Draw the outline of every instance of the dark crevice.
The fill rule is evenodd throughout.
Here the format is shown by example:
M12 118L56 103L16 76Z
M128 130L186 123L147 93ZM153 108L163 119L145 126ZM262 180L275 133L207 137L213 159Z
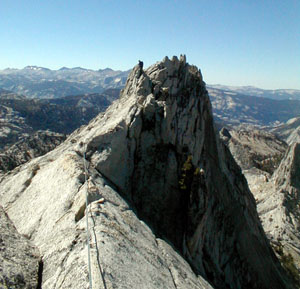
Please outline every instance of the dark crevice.
M130 129L131 127L133 122L136 118L136 113L138 109L136 108L138 107L136 107L134 112L131 117L130 121L128 125L127 134L126 138L130 139L129 138Z
M38 281L37 286L36 288L38 289L42 289L42 284L43 270L43 266L44 266L42 258L41 258L38 265L39 266L38 269Z
M144 188L142 180L150 181L166 175L167 163L171 151L175 156L179 166L178 157L174 145L161 143L151 147L147 151L148 155L155 158L154 159L153 163L149 164L145 171L143 171L143 161L141 149L137 146L135 157L135 167L132 179L132 188L131 192L133 205L137 210L137 216L141 219L150 227L157 237L169 241L182 254L182 245L183 237L186 225L186 209L188 202L188 195L181 191L176 181L172 188L167 187L167 183L165 182L155 190L151 189L148 190ZM161 216L161 212L165 212L164 218ZM150 204L150 194L153 201ZM177 180L180 178L177 175Z
M174 288L177 289L177 286L173 276L172 272L170 268L168 268L169 271L173 282Z

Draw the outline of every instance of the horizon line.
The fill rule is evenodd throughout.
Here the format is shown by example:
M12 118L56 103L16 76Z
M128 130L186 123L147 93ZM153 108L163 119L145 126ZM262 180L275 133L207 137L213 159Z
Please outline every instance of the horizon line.
M99 72L97 71L110 70L122 72L128 72L134 68L126 69L128 70L114 69L109 67L103 68L94 69L92 68L86 68L81 66L77 66L73 67L62 66L59 68L49 68L44 66L32 65L26 65L25 67L19 68L12 67L0 68L0 71L11 70L23 70L27 68L28 67L34 67L52 71L57 71L65 69L67 70L79 69L92 71ZM240 88L244 88L246 87L259 89L266 90L295 90L300 91L300 87L298 88L262 88L262 87L251 84L244 85L234 84L222 84L218 82L219 83L208 83L205 81L206 85L209 86L223 86Z

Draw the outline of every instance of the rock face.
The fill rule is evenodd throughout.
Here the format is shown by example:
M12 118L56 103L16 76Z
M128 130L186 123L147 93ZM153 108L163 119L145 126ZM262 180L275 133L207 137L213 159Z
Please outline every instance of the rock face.
M300 117L296 117L291 119L284 124L280 126L273 128L271 131L279 136L283 139L290 145L294 143L300 143Z
M65 135L48 131L39 131L34 134L23 138L6 150L0 153L0 171L6 172L32 159L43 155L52 150L67 138Z
M274 182L275 180L275 185L280 192L280 193L284 195L283 206L286 210L285 209L286 216L285 220L286 220L285 232L290 238L291 247L292 246L296 247L299 253L300 247L300 210L300 173L300 144L298 143L290 146L284 158L279 167L275 172L273 176ZM293 238L297 236L297 239ZM294 240L298 242L293 242ZM299 267L300 269L300 262Z
M300 184L298 178L300 169L299 156L299 144L295 144L288 147L285 142L281 141L276 137L273 134L259 130L228 130L224 128L220 131L220 136L229 148L236 161L240 165L257 202L258 212L262 222L265 231L270 240L272 245L282 264L297 281L300 287L300 247L299 228L300 224L299 217L299 192ZM288 136L288 131L282 128L281 132L286 132ZM290 126L294 124L295 120L289 123Z
M300 216L299 212L300 196L300 181L299 177L300 165L300 144L293 144L288 149L281 163L270 179L247 172L246 174L249 185L257 201L258 211L264 228L270 240L282 263L293 277L298 281L298 285L300 288L300 236L299 232L300 226Z
M243 170L247 170L252 168L256 168L268 173L271 175L278 166L286 151L288 146L285 142L281 140L273 134L260 130L248 128L249 129L232 129L228 130L224 128L220 131L220 136L230 150L234 158L242 169Z
M179 60L175 56L171 60L167 58L151 66L144 72L138 65L131 72L119 99L86 126L76 131L57 149L16 169L2 178L0 192L1 202L21 233L28 235L42 252L44 265L42 288L86 288L88 283L87 274L87 252L85 242L85 194L88 190L89 214L91 245L92 280L96 288L118 288L211 288L204 278L215 288L260 288L292 288L268 242L257 215L255 201L248 188L246 181L227 148L215 136L210 102L200 71L194 66L188 65L183 55ZM84 175L83 156L85 156L88 173Z
M39 288L39 261L40 259L38 251L29 240L19 234L11 221L1 206L0 207L0 287L14 289L23 288L30 289Z

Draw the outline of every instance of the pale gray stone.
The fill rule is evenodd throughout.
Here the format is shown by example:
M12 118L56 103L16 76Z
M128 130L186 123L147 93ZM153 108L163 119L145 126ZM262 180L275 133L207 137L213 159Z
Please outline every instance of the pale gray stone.
M280 259L284 267L297 279L296 275L300 276L300 236L299 232L300 224L299 206L300 194L300 181L299 177L300 165L300 161L299 157L300 153L299 144L294 144L289 147L275 135L259 130L239 130L231 129L229 134L225 130L221 130L220 134L222 139L226 143L235 159L240 165L246 177L250 188L256 200L260 219L275 252ZM294 125L297 119L290 121L288 125ZM282 132L287 133L286 127L282 127ZM298 276L298 281L300 285L300 279Z
M0 288L18 289L19 288L33 289L38 288L39 280L39 262L40 260L39 253L32 243L23 236L18 233L15 227L1 206L0 207Z
M227 148L215 137L211 105L201 73L197 68L177 59L166 58L147 69L138 77L136 66L131 72L120 98L85 127L78 129L57 149L15 170L1 178L0 200L21 233L28 235L41 252L44 261L43 288L88 288L87 249L85 241L85 193L88 188L89 218L92 255L92 280L96 288L104 288L101 273L108 288L212 288L204 279L210 282L214 288L270 288L274 289L291 288L285 275L265 236L256 211L255 201L248 188L246 181ZM88 171L86 182L83 165L83 155L86 155ZM177 90L172 90L175 82ZM159 70L167 70L160 74Z
M294 143L300 143L300 117L296 117L287 121L286 123L272 129L271 130L271 131L279 136L283 139L290 145Z
M250 169L255 167L270 174L272 174L278 166L286 151L288 146L286 143L273 134L263 130L259 130L249 126L249 129L232 129L227 132L225 128L220 131L220 137L225 142L237 163L244 170Z

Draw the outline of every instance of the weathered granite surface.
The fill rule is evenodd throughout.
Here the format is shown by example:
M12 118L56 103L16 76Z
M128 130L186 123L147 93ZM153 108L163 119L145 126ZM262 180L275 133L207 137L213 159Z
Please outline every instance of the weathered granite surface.
M300 144L297 143L290 146L278 168L274 173L271 178L267 176L263 176L259 177L259 171L256 175L252 170L245 172L251 189L257 201L258 211L264 228L274 248L282 262L298 282L300 287L300 209L300 158Z
M279 126L272 129L271 131L276 134L283 139L290 145L294 143L300 143L300 117L296 117L289 120L285 123Z
M38 250L32 245L34 244L18 233L15 227L1 206L0 207L0 288L19 289L20 288L32 289L39 288L39 263L40 259Z
M288 146L286 143L273 134L262 130L255 129L250 126L246 129L229 129L223 128L220 132L220 137L228 147L234 158L243 171L252 168L257 168L267 173L272 174L278 166L286 151Z
M229 148L232 154L243 170L248 182L250 188L257 202L258 212L264 228L275 252L283 265L296 280L297 278L300 287L300 239L299 230L300 226L299 211L300 198L299 195L300 186L299 175L300 170L299 151L299 144L294 144L288 147L285 142L278 140L278 138L271 134L263 131L237 130L232 129L229 131L222 129L220 133L221 138Z
M133 69L119 100L112 104L105 113L99 115L86 126L77 130L60 146L46 155L17 168L0 179L0 201L21 233L28 235L41 252L44 264L42 288L88 288L87 255L85 228L85 193L88 188L89 196L89 216L92 257L92 278L95 288L104 288L103 278L107 288L212 288L205 280L209 281L214 288L281 288L292 288L268 242L257 215L255 201L240 170L228 150L215 136L210 101L200 72L197 67L188 64L182 55L179 61L176 57L158 62L144 71L138 66ZM87 181L84 174L83 158L85 154L88 170Z

